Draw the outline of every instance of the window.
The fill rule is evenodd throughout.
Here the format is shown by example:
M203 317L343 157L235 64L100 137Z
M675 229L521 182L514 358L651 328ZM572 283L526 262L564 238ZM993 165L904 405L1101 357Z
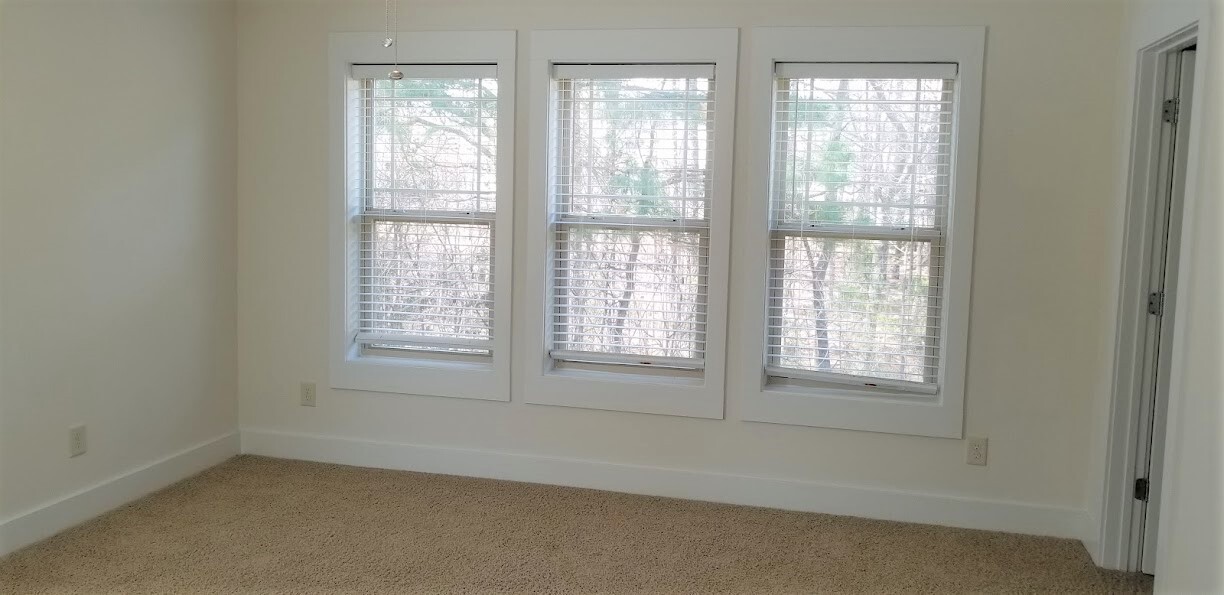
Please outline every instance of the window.
M713 66L663 65L596 67L569 67L554 65L555 167L552 182L551 234L554 242L551 265L553 274L551 358L562 361L699 369L704 365L709 239L709 214L714 102Z
M385 67L354 68L353 129L361 146L354 157L362 171L351 178L359 195L359 293L356 341L364 349L394 352L490 356L493 343L493 260L497 202L496 165L497 81L495 67L403 67L403 80L388 80Z
M903 393L936 394L938 386L944 239L946 232L956 65L780 63L775 67L770 225L769 304L766 369L769 376L892 389Z
M764 120L758 175L769 205L756 213L761 232L750 230L744 236L758 238L763 277L751 303L761 304L760 343L749 352L755 369L747 372L747 419L927 435L959 436L962 412L980 78L983 37L981 28L769 29L754 33L762 58L755 88Z
M530 366L525 388L527 402L721 418L729 237L731 136L734 108L736 34L734 30L552 31L535 33L532 40L534 85L539 90L533 127L541 133L533 154L531 260L537 265L528 276L529 290L542 306L539 318L527 318L524 353L538 352L540 359L524 358Z
M506 109L513 72L505 57L514 53L513 34L414 34L400 41L422 51L400 51L416 58L447 51L448 57L429 63L398 65L404 78L393 81L388 74L396 66L366 61L377 56L381 41L357 35L333 36L333 66L344 74L341 147L343 170L341 232L342 246L337 246L344 294L337 302L338 357L333 360L333 385L343 388L508 400L508 317L510 235L508 141L511 112Z

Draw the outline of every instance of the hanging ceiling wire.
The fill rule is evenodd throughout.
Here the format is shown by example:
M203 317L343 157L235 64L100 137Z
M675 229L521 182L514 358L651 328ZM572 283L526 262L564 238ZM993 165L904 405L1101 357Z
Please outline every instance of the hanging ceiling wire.
M385 5L385 9L386 35L383 41L383 47L393 49L394 64L393 69L389 74L390 80L402 80L404 75L399 69L398 50L398 0L386 0Z

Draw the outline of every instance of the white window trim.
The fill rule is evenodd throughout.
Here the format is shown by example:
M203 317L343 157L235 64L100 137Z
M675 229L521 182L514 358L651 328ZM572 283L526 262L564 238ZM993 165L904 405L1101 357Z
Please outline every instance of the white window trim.
M958 63L953 170L945 264L947 269L938 393L928 396L848 387L829 382L767 383L765 343L767 328L766 294L769 236L769 200L743 200L735 224L738 303L743 304L742 327L744 340L739 349L741 410L743 420L950 438L962 437L979 136L985 27L778 27L752 29L746 55L751 66L750 97L750 154L745 156L750 177L748 197L769 197L774 64L781 62L845 63Z
M516 31L484 31L480 32L416 32L399 34L399 55L402 63L427 65L448 64L496 64L498 85L496 244L494 254L494 325L492 355L487 358L446 357L434 354L388 357L362 355L355 341L350 318L349 256L352 228L349 222L355 211L346 192L346 144L348 122L346 84L353 64L390 64L391 51L383 47L384 33L338 33L330 35L330 171L328 216L330 233L329 252L330 283L329 330L330 385L334 388L393 393L506 401L510 400L511 294L513 251L513 200Z
M726 348L733 148L738 46L738 29L652 29L648 30L540 31L532 32L529 72L531 138L527 238L527 262L522 279L526 285L523 324L517 327L525 401L529 403L719 419L724 416L724 383ZM654 370L649 373L568 369L556 369L548 353L547 317L548 302L547 288L551 287L548 248L550 108L552 64L715 64L715 133L713 171L717 172L711 196L709 287L704 370L698 375Z

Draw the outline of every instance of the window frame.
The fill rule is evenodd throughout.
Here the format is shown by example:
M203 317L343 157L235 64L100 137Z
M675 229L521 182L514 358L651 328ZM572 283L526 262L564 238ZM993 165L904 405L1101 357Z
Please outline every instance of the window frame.
M526 403L719 419L723 419L729 273L732 176L739 29L666 29L532 32L529 69L531 138L526 260L523 324L516 327ZM641 369L626 365L557 365L549 353L552 346L551 292L553 285L550 209L552 200L554 71L554 64L713 64L715 69L713 171L720 174L713 179L709 198L709 250L706 305L704 365L698 370L670 370L664 367Z
M789 239L810 239L897 242L925 242L929 247L930 257L927 269L931 284L928 290L925 360L927 366L941 361L939 337L943 328L942 308L930 306L937 293L942 300L942 272L934 272L942 266L948 232L947 217L939 215L939 210L948 208L947 203L935 207L935 226L896 228L890 225L858 224L822 224L780 223L775 220L777 171L784 170L788 161L799 157L787 154L787 162L778 163L777 138L771 137L770 156L773 176L770 191L770 213L769 312L766 329L768 338L783 336L784 327L773 323L782 310L775 304L783 298L777 290L779 281L772 273L785 267L776 260ZM833 78L893 77L910 80L918 78L944 80L943 96L948 94L947 79L958 79L956 64L900 64L892 63L850 64L776 63L774 70L774 93L782 93L784 81L811 80L826 74ZM781 345L768 344L766 350L766 375L769 380L802 384L829 384L856 388L873 387L923 395L934 395L938 392L939 368L927 369L924 382L888 379L876 376L820 371L776 365L773 360L781 351ZM778 135L776 95L771 108L771 134ZM954 130L953 121L949 117L946 123L949 141ZM779 72L784 69L798 72L798 76L784 76ZM953 149L949 146L946 163L950 166ZM940 176L946 183L951 167ZM955 105L955 84L951 88Z
M752 29L748 53L751 66L750 103L749 196L762 197L737 217L737 239L736 270L752 273L736 277L753 280L736 287L745 309L740 322L744 338L738 352L742 419L752 421L951 438L962 437L977 176L985 27L764 27ZM855 63L957 63L958 72L955 86L951 183L943 249L945 273L941 281L945 298L941 310L939 388L935 395L812 379L772 380L768 373L769 291L769 264L771 243L776 240L770 223L773 116L777 63Z
M330 122L329 246L330 294L329 337L330 387L342 389L500 401L510 401L511 297L513 246L515 77L516 31L483 31L479 32L415 32L399 34L399 53L402 65L495 65L498 85L496 195L496 214L492 217L494 286L492 354L486 356L429 352L390 355L374 348L366 348L354 340L356 328L352 315L355 299L354 267L360 267L359 257L352 256L354 243L360 236L360 224L353 223L362 210L348 190L350 110L348 87L353 65L390 64L390 50L383 47L383 33L333 33L329 37Z

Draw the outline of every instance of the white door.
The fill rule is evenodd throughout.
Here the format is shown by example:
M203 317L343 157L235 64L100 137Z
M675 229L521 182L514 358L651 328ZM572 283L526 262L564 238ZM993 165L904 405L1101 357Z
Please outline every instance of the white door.
M1170 54L1167 62L1160 139L1161 163L1153 215L1153 243L1150 267L1148 319L1144 360L1144 384L1146 392L1140 417L1138 465L1136 469L1136 539L1132 539L1133 551L1143 572L1153 575L1156 564L1156 538L1159 522L1161 483L1169 386L1168 372L1171 362L1175 293L1177 285L1177 267L1182 224L1181 217L1186 177L1185 157L1188 151L1195 54L1194 47Z

